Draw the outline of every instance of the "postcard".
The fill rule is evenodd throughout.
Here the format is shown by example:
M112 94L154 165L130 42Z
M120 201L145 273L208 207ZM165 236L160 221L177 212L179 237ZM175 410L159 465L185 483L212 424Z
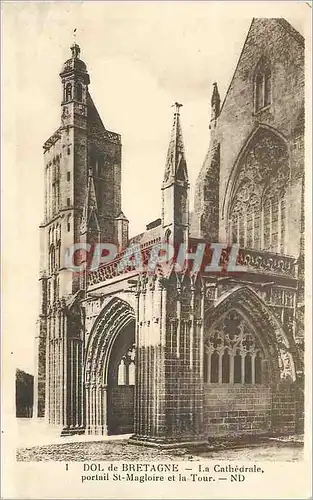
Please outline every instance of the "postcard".
M307 2L124 1L2 2L2 95L3 195L2 228L3 253L2 390L2 499L140 498L301 499L311 498L312 383L311 358L311 104L311 4Z

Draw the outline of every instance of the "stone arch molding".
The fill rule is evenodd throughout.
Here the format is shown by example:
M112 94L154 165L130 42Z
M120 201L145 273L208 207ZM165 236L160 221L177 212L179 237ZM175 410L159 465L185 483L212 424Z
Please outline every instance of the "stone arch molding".
M222 208L222 216L227 225L230 211L234 202L235 194L239 187L240 183L246 184L247 192L253 183L259 190L261 182L265 182L261 189L266 189L270 184L267 178L271 173L276 174L269 169L263 168L254 168L255 176L251 175L254 166L252 165L249 173L249 165L246 173L243 167L246 157L254 146L258 146L259 141L265 140L276 142L277 146L281 148L282 158L278 160L284 159L287 168L283 169L277 166L277 182L279 186L289 182L290 174L290 154L288 142L284 136L275 129L267 125L259 124L252 132L244 144L231 171L226 187ZM270 144L260 144L260 152L264 155L278 154ZM269 166L274 162L268 161ZM266 165L266 157L264 162Z
M135 312L129 303L122 299L114 297L108 302L101 311L91 330L88 341L86 351L84 375L84 380L86 385L106 386L108 381L108 367L111 351L115 340L120 332L132 322L135 321Z
M289 339L279 322L271 311L254 290L247 286L238 286L229 292L224 294L219 298L214 307L207 311L206 320L204 342L208 339L215 327L230 310L235 310L240 314L250 327L254 333L258 342L262 347L263 351L269 358L271 369L271 375L273 382L285 381L294 382L296 379L296 373L294 360L292 354L295 350L293 339Z

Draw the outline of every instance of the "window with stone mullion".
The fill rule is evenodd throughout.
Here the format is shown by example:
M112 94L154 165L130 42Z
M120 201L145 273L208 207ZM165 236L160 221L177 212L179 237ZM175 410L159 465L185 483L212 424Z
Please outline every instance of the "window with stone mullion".
M262 229L263 235L263 241L262 250L275 252L278 253L284 253L285 245L285 223L286 215L285 202L284 198L279 198L277 194L265 197L262 210L263 210L263 225Z
M204 358L204 383L216 384L218 383L227 384L231 383L238 384L262 384L262 374L261 376L262 367L261 363L262 359L260 352L255 353L243 352L239 349L234 352L230 352L226 347L223 351L212 350L206 351Z
M238 243L242 247L260 249L260 230L259 226L260 222L260 216L254 205L248 204L240 210L233 211L230 221L229 226L230 243Z
M236 312L230 311L216 326L206 342L204 354L204 382L214 384L258 384L262 383L262 355L259 344L254 334L247 325L242 317Z

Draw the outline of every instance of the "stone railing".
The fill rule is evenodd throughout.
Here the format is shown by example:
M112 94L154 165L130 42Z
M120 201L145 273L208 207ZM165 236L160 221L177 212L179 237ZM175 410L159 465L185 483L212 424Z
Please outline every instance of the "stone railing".
M43 148L46 151L50 149L61 137L61 127L59 127L55 133L44 143Z
M238 265L246 266L248 272L261 273L272 275L281 275L293 278L297 278L297 273L296 258L289 256L264 251L244 249L240 248L237 261Z
M270 276L283 276L291 278L297 278L297 260L293 257L275 253L257 250L240 248L238 253L237 264L240 268L234 272L236 274L242 272L250 272L256 274L266 274ZM134 271L134 267L130 266L125 268L118 266L127 253L128 248L116 256L114 260L103 265L98 269L93 271L89 271L88 276L88 287L122 275L126 275ZM159 237L140 245L141 261L144 265L148 262L151 249L153 246L161 242L161 238ZM228 264L231 247L222 251L220 264L224 270L223 274L227 273ZM232 270L228 269L229 274L232 274ZM242 271L239 270L242 265Z
M122 275L126 275L135 270L132 266L128 267L120 267L119 265L121 261L127 254L127 248L116 256L115 259L101 266L97 270L93 271L89 271L88 276L88 287ZM161 238L159 237L152 240L146 242L140 245L141 260L144 265L148 261L151 248L155 245L161 243Z

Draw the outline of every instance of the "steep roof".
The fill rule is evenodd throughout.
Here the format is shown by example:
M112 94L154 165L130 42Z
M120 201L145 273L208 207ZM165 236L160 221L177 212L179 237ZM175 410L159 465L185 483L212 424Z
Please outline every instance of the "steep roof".
M297 40L300 45L304 48L305 44L305 40L303 36L287 21L283 18L275 18L276 21L283 26L286 31Z
M96 130L101 131L106 130L100 116L98 112L91 96L89 92L87 94L87 119L88 127L91 131Z
M117 144L121 144L121 137L120 135L105 128L105 127L98 112L91 96L88 91L87 98L87 119L88 135L92 138L100 141L104 139L110 142Z
M305 40L303 36L287 21L283 18L253 18L248 31L244 44L239 57L238 61L231 80L226 92L223 102L221 106L220 112L222 112L225 103L230 90L236 73L246 47L247 42L251 31L256 21L262 19L269 22L276 21L279 25L283 27L287 33L293 37L299 44L304 49Z
M97 214L97 203L95 189L94 182L92 174L92 169L89 169L87 184L87 190L80 228L80 233L83 234L87 231L90 221L93 218L96 226L99 231L99 226Z

